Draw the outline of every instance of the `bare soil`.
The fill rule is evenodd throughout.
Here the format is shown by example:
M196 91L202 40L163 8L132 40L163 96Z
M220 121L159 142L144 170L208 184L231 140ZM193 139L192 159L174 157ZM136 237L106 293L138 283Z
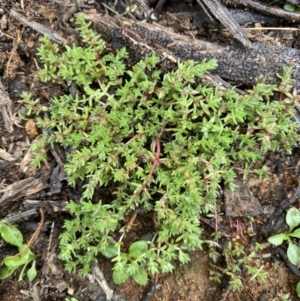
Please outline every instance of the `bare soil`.
M1 80L12 102L12 111L11 120L14 132L8 132L4 125L3 117L0 113L0 148L12 156L9 158L0 156L0 219L15 215L33 208L43 207L45 212L45 220L41 231L32 246L32 250L40 256L37 261L38 276L32 283L26 280L18 281L18 274L0 282L0 299L8 301L30 300L39 301L62 301L73 296L80 301L91 300L95 301L106 300L93 275L82 278L79 273L71 274L65 272L63 264L57 257L59 250L59 236L62 232L64 220L71 218L64 206L68 200L80 198L80 191L73 190L60 176L60 172L54 159L40 170L30 167L26 156L32 141L41 132L36 127L34 119L24 120L18 114L20 94L24 91L30 91L36 98L49 99L64 92L62 87L42 84L37 77L37 71L40 67L36 53L41 35L9 14L12 7L28 19L45 26L69 41L74 39L74 17L63 22L61 21L70 8L66 5L68 1L24 1L24 8L20 2L0 0L0 74ZM191 262L184 266L178 265L174 273L160 276L157 282L156 289L147 297L152 284L142 287L130 280L119 286L114 286L111 275L111 263L103 258L99 260L99 266L110 286L130 301L146 300L161 301L173 301L220 300L237 301L296 300L295 287L300 278L293 274L278 255L274 255L271 246L261 252L271 256L253 260L252 264L258 268L263 264L268 274L268 279L264 282L257 280L251 281L246 272L242 270L241 278L243 283L243 290L234 293L229 287L229 277L225 275L220 284L210 280L211 261L206 248L191 254ZM289 156L283 152L272 154L266 154L265 162L270 168L269 176L261 181L253 176L249 177L245 184L251 199L255 199L257 205L261 210L255 214L251 224L248 216L228 210L230 201L222 191L220 195L218 214L223 217L220 226L230 234L219 242L223 246L237 237L236 225L241 224L243 231L240 235L246 249L256 242L265 243L267 239L260 234L260 230L283 200L299 186L299 165L300 149L295 147L293 154ZM186 11L186 7L198 8L197 4L187 1L167 1L160 17L160 24L170 27L173 31L188 36L192 39L199 38L222 44L236 43L227 31L219 28L205 29L198 27L195 20L191 19L188 14L175 15ZM249 31L248 35L252 40L280 46L299 47L297 31ZM18 220L15 224L21 231L28 242L37 228L41 218L38 212L34 215ZM14 184L14 189L20 186L20 180L42 179L35 187L31 187L2 201L6 188ZM92 13L106 13L99 2L87 1L80 11ZM16 253L16 249L0 241L0 259ZM214 228L204 223L204 237L208 239ZM257 228L256 235L250 236L247 230L250 224ZM225 267L224 257L217 263L221 267ZM287 299L283 299L286 294L290 294ZM61 185L58 191L56 185ZM299 202L294 205L299 207Z

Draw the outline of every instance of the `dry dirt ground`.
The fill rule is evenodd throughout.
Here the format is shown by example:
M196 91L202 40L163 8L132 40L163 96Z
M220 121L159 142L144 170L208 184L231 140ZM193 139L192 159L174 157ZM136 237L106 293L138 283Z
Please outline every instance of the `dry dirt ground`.
M59 248L58 238L61 232L64 220L70 217L64 206L69 199L78 197L78 193L67 186L66 182L59 179L59 174L51 163L40 170L32 170L24 162L30 144L36 135L33 121L19 120L18 114L20 94L24 91L30 91L36 96L46 99L60 94L60 87L50 87L39 82L36 76L39 65L36 53L41 35L9 14L12 7L28 19L43 25L60 35L66 38L71 34L74 21L72 17L66 22L60 22L68 10L67 1L36 1L32 0L16 1L0 0L0 77L5 89L13 103L13 132L5 131L3 117L0 113L0 148L12 157L0 157L0 200L4 194L5 188L29 179L29 188L0 203L0 220L43 205L45 217L42 229L32 245L32 250L40 256L37 261L37 278L32 282L17 280L18 274L0 282L0 300L11 301L27 300L42 301L62 301L73 296L80 301L95 301L106 300L92 274L84 278L77 274L69 274L64 271L63 263L57 259ZM297 300L295 293L295 285L300 279L291 272L279 256L272 254L272 250L269 246L261 252L271 257L254 259L252 265L258 268L263 264L268 274L267 281L251 280L243 270L241 276L244 288L239 292L232 292L229 287L229 278L225 276L220 284L210 280L211 261L206 249L191 254L191 262L185 266L177 266L175 273L160 276L151 300L160 301L230 300L235 301ZM262 182L249 178L246 185L250 186L250 196L255 198L262 210L262 214L255 216L250 223L248 216L230 217L228 212L224 216L225 210L224 194L220 195L219 214L223 216L220 225L231 233L222 246L235 238L238 224L244 229L242 240L245 248L256 242L264 243L266 239L259 234L260 229L280 203L299 186L299 167L300 149L295 147L293 154L288 156L283 152L272 154L266 154L265 162L270 168L270 173ZM147 295L152 285L141 287L130 281L117 287L113 283L111 277L111 264L101 258L99 265L110 286L124 296L128 301L150 300ZM181 21L174 22L174 29L193 38L204 38L214 42L227 43L230 36L228 32L214 29L210 32L205 32L193 25L191 20L183 14ZM297 31L254 31L248 32L250 39L267 42L276 45L297 45ZM19 220L15 224L21 231L28 242L38 226L41 216L37 213ZM99 1L87 1L82 10L92 13L105 12ZM17 250L1 241L0 246L0 259L16 253ZM37 191L31 186L33 178L46 179L47 183L38 182L36 186L45 185ZM168 1L161 16L162 21L168 9L174 12L173 1ZM252 238L246 230L249 225L257 227L257 234ZM204 223L205 232L204 237L208 238L213 229ZM177 12L183 11L186 0L176 7ZM59 193L55 193L55 182L61 185ZM222 258L217 265L224 266L225 262ZM294 203L298 207L300 203Z

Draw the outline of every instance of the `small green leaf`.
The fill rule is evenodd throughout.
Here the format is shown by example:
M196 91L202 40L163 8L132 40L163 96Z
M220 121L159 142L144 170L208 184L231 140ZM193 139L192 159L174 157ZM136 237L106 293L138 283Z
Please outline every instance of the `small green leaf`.
M136 282L141 285L146 285L148 281L148 276L146 270L142 267L140 266L137 272L132 276L135 282Z
M113 280L115 284L120 284L124 282L129 278L129 274L125 273L121 271L118 271L114 270L113 273Z
M131 257L137 258L141 256L143 254L148 250L148 245L146 241L144 240L140 240L142 241L137 241L132 244L129 249L129 253Z
M27 249L22 255L15 257L8 257L3 259L3 263L7 266L10 267L19 267L30 262L30 261L34 260L36 256L34 254L30 249Z
M21 248L23 244L23 236L21 232L14 226L8 223L4 222L5 223L0 223L0 233L3 239L4 240L8 243L12 245L16 246L19 248Z
M294 244L290 242L287 251L287 255L291 263L297 266L300 261L300 248Z
M295 10L295 5L291 4L285 4L283 8L285 8L283 9L290 12L294 12Z
M28 269L27 274L28 279L29 281L33 281L37 275L36 265L36 261L34 260L33 259L32 265L30 269Z
M293 207L288 210L286 217L286 223L289 225L290 229L289 231L291 232L294 228L300 224L300 212L297 208Z
M279 233L281 234L277 234L272 236L268 238L268 242L277 246L282 244L284 240L287 240L288 239L288 235L284 233Z
M111 258L117 256L119 248L118 245L114 244L110 244L108 247L100 251L102 255L108 258Z
M300 282L298 282L296 286L296 291L299 298L300 296Z
M26 263L22 268L20 274L19 272L18 281L22 281L23 279L24 273L28 263Z
M18 267L8 267L4 265L1 267L0 268L0 280L6 279L7 278L13 274L14 272Z
M295 231L289 234L289 236L293 237L300 238L300 229L296 229Z

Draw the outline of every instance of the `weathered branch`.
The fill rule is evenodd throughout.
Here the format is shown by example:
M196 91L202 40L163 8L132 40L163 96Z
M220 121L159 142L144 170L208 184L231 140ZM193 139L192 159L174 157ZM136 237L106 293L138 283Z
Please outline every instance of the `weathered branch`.
M242 27L239 25L231 15L227 8L221 4L219 0L197 0L197 1L200 5L202 1L205 5L210 11L214 16L216 18L231 32L233 36L241 42L246 48L250 48L250 50L253 46Z
M233 4L240 4L244 6L264 14L271 16L275 16L288 21L291 22L295 22L299 23L300 21L300 14L297 12L291 12L271 5L265 4L251 0L229 0L226 2Z
M253 44L253 49L247 49L237 46L230 46L226 47L200 40L194 40L182 35L175 34L164 27L158 25L134 21L119 17L111 17L107 15L91 14L85 14L85 18L93 22L96 31L102 35L102 37L116 49L126 47L133 62L140 60L144 55L149 54L155 51L162 57L166 57L170 56L186 60L191 59L198 61L214 58L218 60L218 67L214 73L225 79L252 86L259 75L263 75L266 79L268 83L275 83L277 78L276 74L281 73L284 65L293 67L294 71L293 77L295 81L294 87L300 90L300 51L288 47L284 48L256 43Z

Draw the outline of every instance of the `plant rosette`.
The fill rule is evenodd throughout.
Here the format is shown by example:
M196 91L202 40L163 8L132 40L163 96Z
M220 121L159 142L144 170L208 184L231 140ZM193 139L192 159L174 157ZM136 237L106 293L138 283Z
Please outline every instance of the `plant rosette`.
M27 277L29 281L33 281L37 274L35 257L38 257L28 248L25 252L21 251L27 248L27 244L23 244L23 236L19 229L12 225L7 222L0 222L0 234L3 240L8 243L17 247L20 252L18 256L10 256L3 259L3 263L0 269L0 280L6 279L12 275L18 268L23 267L19 275L19 281L23 279L24 272L28 264L32 261L32 266L28 269L27 273Z
M268 238L268 241L272 244L277 246L282 245L284 241L288 241L287 256L288 258L293 265L298 266L300 262L300 247L295 244L292 240L292 238L300 238L300 228L296 228L300 226L300 212L297 208L293 207L294 208L289 209L286 216L286 223L287 223L289 227L289 231L287 232L277 234L272 236ZM299 282L296 287L296 291L299 298L300 296L300 282Z
M286 219L286 223L287 223L289 227L289 231L287 232L282 233L274 235L268 238L268 241L273 244L277 246L281 245L285 240L289 243L288 244L287 255L291 263L297 266L299 264L300 260L300 247L299 247L295 244L293 242L291 238L300 238L300 228L293 230L300 225L300 211L296 208L292 208L287 212Z

